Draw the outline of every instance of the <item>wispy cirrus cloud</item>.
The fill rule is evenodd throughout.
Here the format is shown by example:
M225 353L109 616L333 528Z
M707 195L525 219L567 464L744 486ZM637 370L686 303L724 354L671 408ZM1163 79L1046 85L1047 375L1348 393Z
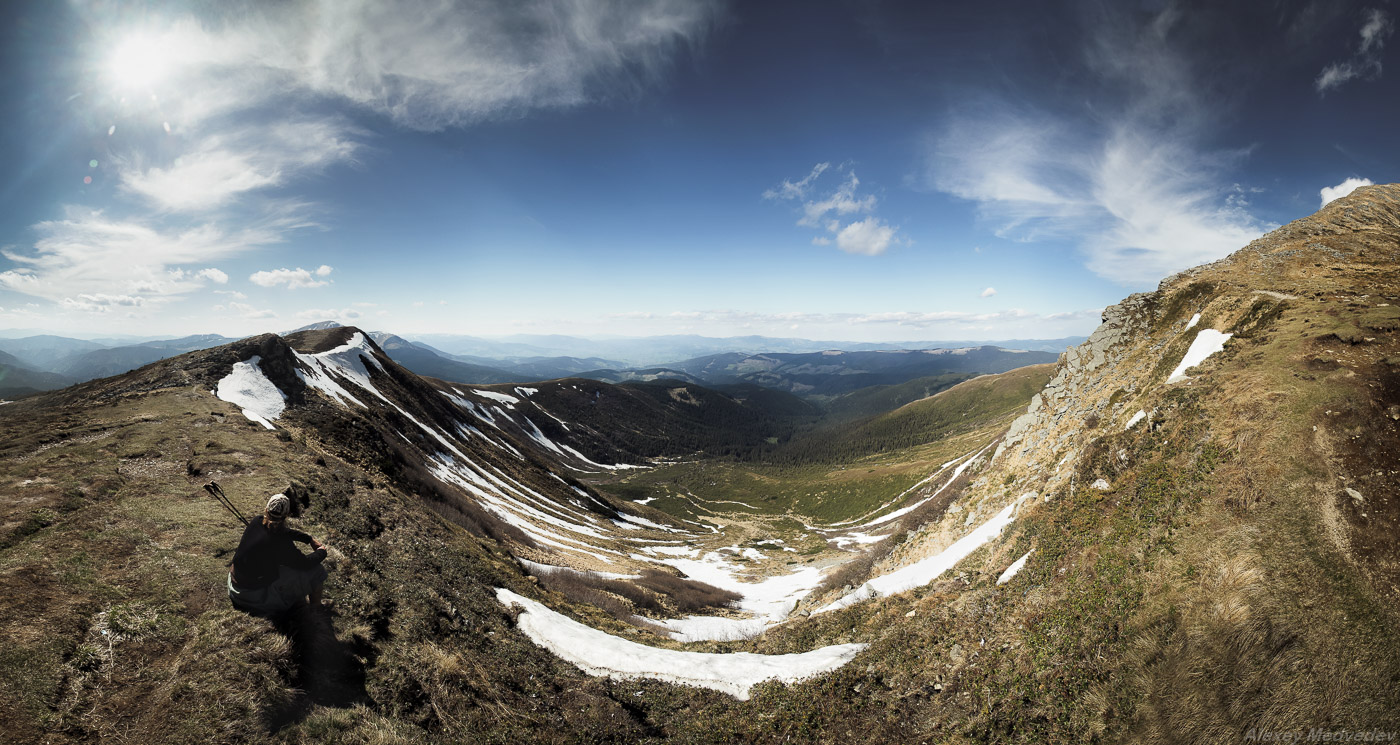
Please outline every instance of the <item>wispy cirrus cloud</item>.
M1355 50L1347 60L1330 63L1320 72L1314 82L1315 91L1322 95L1354 79L1374 79L1382 74L1382 53L1386 40L1394 33L1394 22L1385 11L1372 8L1363 12L1363 23L1359 32L1360 40Z
M822 246L834 244L847 254L880 255L892 245L907 245L909 240L900 236L898 226L892 226L873 214L878 200L874 194L859 194L860 181L853 169L841 165L835 170L846 175L832 191L818 190L816 181L832 167L825 161L814 166L807 176L797 181L784 180L777 186L764 191L762 196L767 200L800 202L801 217L797 221L798 226L823 230L825 234L813 237L812 244ZM854 215L867 215L859 220L852 220Z
M184 15L133 27L122 12L98 5L88 8L102 47L115 51L102 72L111 85L154 89L163 94L159 107L175 127L200 127L211 120L271 102L310 95L347 103L384 115L400 126L431 131L537 109L574 106L632 91L655 82L677 52L703 38L723 13L719 0L596 0L514 3L438 0L415 3L411 10L373 0L345 0L333 3L308 1L249 6L244 13L208 19ZM133 67L164 68L133 76Z
M1097 106L1090 115L1075 116L993 98L962 106L928 139L925 182L935 189L975 202L981 215L1000 237L1023 241L1059 240L1075 243L1093 273L1127 284L1145 284L1182 269L1224 256L1273 227L1252 216L1247 191L1227 178L1230 167L1248 152L1213 150L1201 145L1212 123L1210 102L1204 100L1188 60L1171 45L1171 30L1180 17L1170 8L1141 26L1122 19L1097 26L1085 62L1102 85L1126 90L1124 101L1115 107Z
M353 137L364 134L333 117L280 122L266 126L248 127L212 135L196 141L189 150L165 166L143 167L140 157L119 163L121 186L128 192L142 197L159 210L174 212L200 212L227 206L246 193L282 186L308 173L320 171L331 165L350 161L361 146Z
M795 182L786 179L778 186L767 190L763 193L763 197L770 200L781 199L804 199L807 195L812 183L824 172L831 167L829 162L823 162L815 165L807 176Z

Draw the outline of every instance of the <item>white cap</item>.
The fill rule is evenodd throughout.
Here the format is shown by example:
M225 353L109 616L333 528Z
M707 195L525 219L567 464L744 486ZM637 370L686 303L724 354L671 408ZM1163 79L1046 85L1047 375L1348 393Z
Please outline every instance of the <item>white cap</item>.
M286 518L290 512L291 508L290 499L283 494L279 493L273 495L269 500L266 507L266 513L270 518L278 520Z

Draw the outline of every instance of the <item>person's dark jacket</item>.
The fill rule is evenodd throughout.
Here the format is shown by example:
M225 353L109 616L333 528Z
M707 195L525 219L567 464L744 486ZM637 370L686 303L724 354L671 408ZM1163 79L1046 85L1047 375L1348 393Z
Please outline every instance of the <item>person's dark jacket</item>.
M256 589L268 586L277 578L279 565L301 570L312 568L322 562L326 556L326 551L323 547L304 555L293 542L312 543L312 538L304 532L286 527L278 530L268 529L260 518L255 518L248 523L234 557L232 566L234 582L241 588Z

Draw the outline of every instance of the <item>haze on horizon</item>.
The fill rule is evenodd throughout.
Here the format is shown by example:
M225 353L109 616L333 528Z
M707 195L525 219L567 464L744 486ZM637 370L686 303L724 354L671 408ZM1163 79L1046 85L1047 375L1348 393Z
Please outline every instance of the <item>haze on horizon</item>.
M0 177L0 327L74 335L254 334L328 320L401 334L752 335L859 341L1054 338L1090 333L1103 307L1176 271L1220 257L1363 183L1400 181L1392 130L1400 100L1391 63L1396 15L1388 3L1286 1L1256 8L1185 2L1043 4L1019 0L989 8L907 2L735 3L670 0L422 4L411 13L372 1L223 4L196 11L177 3L28 2L0 8L4 175Z

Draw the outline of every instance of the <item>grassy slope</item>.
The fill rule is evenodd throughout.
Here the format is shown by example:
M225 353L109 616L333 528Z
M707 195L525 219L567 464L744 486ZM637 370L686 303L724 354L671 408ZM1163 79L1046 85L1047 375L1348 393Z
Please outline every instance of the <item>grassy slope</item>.
M1019 414L1033 395L1042 389L1052 374L1054 365L1040 364L1016 369L1002 374L982 376L961 383L930 397L907 404L895 410L856 422L836 424L820 428L795 439L772 455L776 462L837 462L885 452L894 452L979 428L989 421Z
M910 403L926 398L976 376L976 374L951 373L943 375L921 377L898 384L870 386L832 399L823 403L827 419L848 420L860 419L888 412Z
M996 437L1049 377L1052 365L1035 365L996 375L982 376L896 410L858 423L821 428L776 451L767 462L726 462L687 460L641 472L624 474L601 487L622 499L656 498L649 505L683 517L727 512L758 516L795 515L807 521L836 522L859 517L894 498L936 470L940 464L978 450Z
M624 735L633 725L618 703L598 698L603 684L579 678L517 633L489 590L493 585L532 591L507 556L492 544L448 524L375 472L340 460L309 442L263 430L198 386L124 396L111 403L61 411L30 409L0 418L3 430L4 538L0 542L0 614L5 642L0 658L0 725L13 741L77 742L104 739L173 743L326 740L421 740L429 733L489 732L486 741L557 739L575 727ZM307 632L300 648L271 625L230 610L223 589L226 564L240 532L232 517L197 488L208 478L218 478L246 514L255 513L266 495L304 482L310 505L298 524L344 552L327 588L339 612L333 631ZM570 701L569 720L539 714L547 702ZM584 608L585 618L599 627L619 626L599 612Z

